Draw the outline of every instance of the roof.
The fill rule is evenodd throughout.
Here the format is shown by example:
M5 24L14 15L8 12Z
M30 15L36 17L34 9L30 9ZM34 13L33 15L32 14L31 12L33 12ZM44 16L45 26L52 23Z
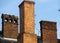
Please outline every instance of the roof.
M58 43L60 43L60 39L58 39Z

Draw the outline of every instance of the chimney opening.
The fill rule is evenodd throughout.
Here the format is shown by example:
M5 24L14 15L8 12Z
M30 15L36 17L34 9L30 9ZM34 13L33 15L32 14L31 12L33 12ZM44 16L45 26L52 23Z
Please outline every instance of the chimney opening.
M10 18L9 22L11 23L12 21Z
M6 18L3 20L6 22L8 22L8 19Z
M14 20L14 24L17 23L17 20Z

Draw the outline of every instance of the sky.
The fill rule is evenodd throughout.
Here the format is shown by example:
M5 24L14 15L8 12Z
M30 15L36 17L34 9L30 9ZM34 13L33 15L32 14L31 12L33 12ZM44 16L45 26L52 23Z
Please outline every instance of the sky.
M35 3L35 34L40 35L40 26L39 22L42 20L53 21L53 22L57 22L57 38L60 39L60 12L57 10L60 9L60 0L31 0L29 1L34 1ZM0 30L2 30L2 23L1 25L2 21L1 18L2 12L4 14L8 14L18 16L19 18L19 9L18 5L22 3L21 2L24 0L0 0Z

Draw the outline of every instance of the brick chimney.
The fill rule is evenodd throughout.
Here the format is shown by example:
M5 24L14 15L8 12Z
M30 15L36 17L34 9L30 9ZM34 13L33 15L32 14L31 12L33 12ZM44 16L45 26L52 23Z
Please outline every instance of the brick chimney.
M17 39L18 35L18 17L13 15L3 14L2 15L2 27L3 37L8 38L10 38Z
M37 37L34 33L35 28L34 23L34 4L36 4L32 1L24 1L19 5L20 15L20 33L18 39L18 43L37 43Z
M57 29L56 22L46 21L42 21L40 22L41 30L41 35L42 43L57 43Z

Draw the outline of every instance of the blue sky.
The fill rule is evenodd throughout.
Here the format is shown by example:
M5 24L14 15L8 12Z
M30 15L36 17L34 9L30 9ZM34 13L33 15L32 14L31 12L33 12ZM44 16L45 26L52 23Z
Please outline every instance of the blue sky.
M36 14L35 19L35 32L38 36L40 34L39 30L40 32L40 28L39 21L44 20L52 21L57 22L57 36L59 37L56 37L60 39L60 12L57 10L60 9L60 4L59 6L60 2L59 4L60 0L33 0L35 3L35 16ZM18 5L24 0L0 0L0 31L2 26L1 25L1 15L2 13L7 14L5 13L9 14L19 16L19 9Z

